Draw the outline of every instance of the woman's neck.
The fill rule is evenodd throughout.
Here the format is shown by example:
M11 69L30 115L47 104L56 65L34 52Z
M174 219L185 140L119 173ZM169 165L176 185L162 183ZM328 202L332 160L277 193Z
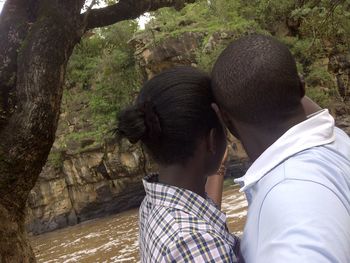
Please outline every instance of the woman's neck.
M205 198L205 190L206 176L202 173L201 169L198 169L198 166L189 163L183 166L181 165L177 165L165 166L160 168L159 178L159 182L165 184L170 185L189 190Z

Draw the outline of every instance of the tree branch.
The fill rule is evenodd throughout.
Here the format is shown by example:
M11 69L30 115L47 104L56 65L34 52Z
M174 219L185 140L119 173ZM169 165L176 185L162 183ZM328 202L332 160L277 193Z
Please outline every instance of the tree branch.
M93 6L95 5L97 0L92 0L91 4L90 5L84 13L83 23L82 34L83 35L86 30L85 29L87 25L88 16L89 16Z
M196 0L121 0L116 4L98 9L92 9L87 17L87 23L86 30L110 25L120 21L139 18L138 17L146 12L154 11L160 8L173 6L177 9L181 9L187 3L192 3ZM80 16L84 17L85 13Z

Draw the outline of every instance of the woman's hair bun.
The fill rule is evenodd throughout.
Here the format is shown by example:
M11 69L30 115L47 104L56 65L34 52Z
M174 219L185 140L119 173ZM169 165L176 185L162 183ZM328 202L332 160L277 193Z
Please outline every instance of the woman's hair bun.
M145 119L145 115L144 112L137 107L136 106L132 106L125 109L119 113L118 118L118 127L116 130L117 135L123 137L127 138L131 143L136 143L144 137L146 133Z
M117 135L127 138L131 143L136 143L140 140L144 139L150 141L159 139L161 135L161 128L158 114L156 112L154 104L150 101L146 101L140 105L129 107L119 113L118 120L118 127L116 130Z

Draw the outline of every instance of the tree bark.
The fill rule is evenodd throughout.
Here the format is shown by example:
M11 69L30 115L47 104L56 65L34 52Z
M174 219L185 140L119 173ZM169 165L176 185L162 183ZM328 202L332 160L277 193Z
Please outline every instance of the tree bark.
M15 262L35 262L35 258L27 237L25 227L25 208L28 195L35 183L47 158L51 147L54 141L60 109L66 65L75 45L79 42L82 35L87 29L111 24L126 19L136 18L144 12L154 10L161 7L175 5L180 6L184 4L185 0L160 0L156 1L146 0L121 0L115 5L83 14L79 14L85 0L7 0L0 17L0 238L0 263Z
M25 228L25 217L24 213L26 202L29 192L33 187L42 168L45 163L54 139L58 120L66 65L69 57L75 45L79 40L78 28L81 26L80 13L81 6L79 6L77 1L50 1L40 1L36 20L26 25L27 31L23 30L21 37L15 43L19 45L15 47L16 52L13 53L14 43L11 39L13 32L11 28L20 26L26 19L14 20L12 25L8 27L7 34L8 42L5 41L1 55L15 60L15 65L11 65L1 71L9 74L0 76L6 81L10 79L16 84L10 83L15 103L11 111L6 114L0 132L0 256L0 262L35 262L34 256L27 239ZM2 85L1 90L6 92L7 85ZM16 9L21 9L22 5L12 5ZM2 35L6 35L6 31L2 30ZM3 10L10 12L12 8ZM4 18L9 13L3 13Z
M4 126L7 120L14 110L15 106L15 99L14 95L15 91L17 70L17 52L28 31L29 13L29 5L35 6L35 4L30 1L20 0L8 0L5 4L3 11L3 14L0 18L0 89L0 128Z

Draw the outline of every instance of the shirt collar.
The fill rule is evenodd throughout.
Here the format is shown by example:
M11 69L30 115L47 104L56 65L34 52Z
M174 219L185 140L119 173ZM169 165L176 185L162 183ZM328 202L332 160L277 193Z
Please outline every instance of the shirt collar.
M252 186L271 170L286 159L297 153L310 148L331 143L335 140L334 129L334 120L327 109L326 109L309 116L308 119L292 127L267 149L261 154L257 160L253 163L244 176L235 180L235 182L241 185L240 191L245 191Z
M226 215L218 209L214 202L206 195L206 199L189 190L180 188L174 186L158 183L157 176L155 173L147 176L143 179L143 183L148 201L155 205L178 209L193 215L202 219L213 227L220 234L225 236L228 240L232 240L233 237L228 232L226 224Z

